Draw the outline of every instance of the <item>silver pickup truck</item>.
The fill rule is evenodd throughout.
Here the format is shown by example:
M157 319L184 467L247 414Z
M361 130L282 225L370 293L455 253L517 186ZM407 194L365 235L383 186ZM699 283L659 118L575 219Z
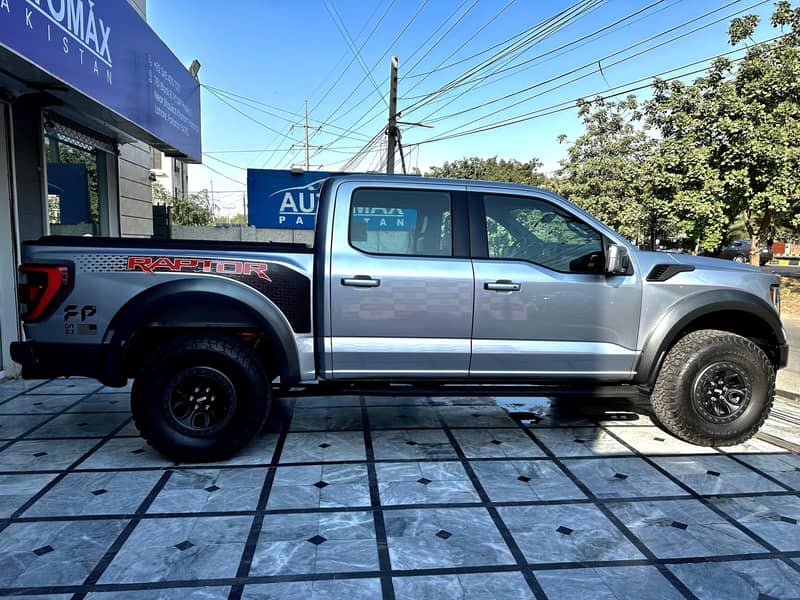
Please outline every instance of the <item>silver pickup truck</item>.
M518 385L541 391L567 385L588 395L595 386L623 386L648 392L657 418L676 436L699 445L734 445L752 436L767 417L773 400L775 371L787 364L788 347L780 319L779 279L750 266L709 258L639 251L621 236L563 198L545 190L510 184L389 176L344 176L327 179L321 189L314 246L221 242L47 237L24 245L19 294L27 341L12 344L12 357L21 364L24 378L85 375L111 386L123 386L133 377L131 408L140 433L157 450L179 461L217 460L238 451L264 426L274 391L331 392L401 384L442 389Z

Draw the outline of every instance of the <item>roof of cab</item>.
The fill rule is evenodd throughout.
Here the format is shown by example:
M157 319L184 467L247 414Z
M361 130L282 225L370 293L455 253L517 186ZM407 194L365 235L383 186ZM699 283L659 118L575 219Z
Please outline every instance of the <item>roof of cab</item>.
M529 192L533 191L554 194L553 191L528 185L508 182L498 182L479 180L425 177L410 175L367 173L364 174L333 175L329 179L337 182L342 181L378 182L387 183L393 182L414 183L441 185L454 184L476 187L500 187Z

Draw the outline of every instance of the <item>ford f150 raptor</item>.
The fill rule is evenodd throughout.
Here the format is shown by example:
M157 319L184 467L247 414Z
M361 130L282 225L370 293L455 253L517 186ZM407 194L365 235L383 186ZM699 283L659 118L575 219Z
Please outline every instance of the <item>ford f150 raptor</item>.
M264 426L274 391L313 384L342 389L356 385L537 384L625 385L647 391L660 423L679 438L700 445L734 445L752 436L767 417L773 400L775 372L787 364L788 346L780 318L779 279L750 265L683 255L639 251L624 238L565 199L542 189L510 184L394 176L336 176L321 187L314 246L221 242L48 237L24 244L19 286L20 309L27 340L12 344L12 357L22 365L23 378L86 375L110 386L123 386L132 377L131 410L142 436L160 452L180 461L217 460L238 451Z

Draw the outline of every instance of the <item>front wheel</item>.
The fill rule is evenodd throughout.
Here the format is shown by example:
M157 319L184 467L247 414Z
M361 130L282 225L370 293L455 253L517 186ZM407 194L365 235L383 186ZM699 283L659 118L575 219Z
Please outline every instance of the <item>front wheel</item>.
M734 256L732 260L735 262L741 263L745 263L746 261L745 256L741 254L738 254Z
M767 356L756 344L744 337L718 330L701 330L688 334L677 342L667 355L651 396L651 404L657 417L670 433L685 441L702 446L724 446L738 444L752 437L768 417L774 398L775 371Z
M271 384L264 365L254 351L233 336L217 335L185 335L168 340L153 349L135 378L131 396L131 405L134 421L142 436L157 451L178 462L216 461L229 457L245 446L261 429L267 417L271 401Z

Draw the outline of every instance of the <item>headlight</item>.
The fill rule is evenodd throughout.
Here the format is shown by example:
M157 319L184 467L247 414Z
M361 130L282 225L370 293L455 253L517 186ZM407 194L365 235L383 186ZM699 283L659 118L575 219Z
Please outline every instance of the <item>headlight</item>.
M781 310L780 301L780 284L774 284L770 286L770 298L773 305L777 313L780 314Z

